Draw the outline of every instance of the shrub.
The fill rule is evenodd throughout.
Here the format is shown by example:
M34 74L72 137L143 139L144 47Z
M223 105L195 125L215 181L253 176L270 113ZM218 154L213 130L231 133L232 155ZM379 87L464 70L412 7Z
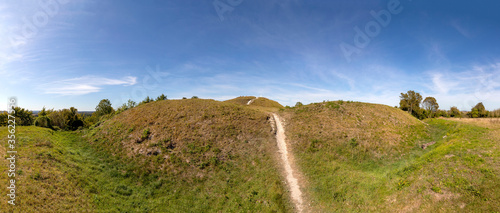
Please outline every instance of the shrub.
M111 102L107 99L102 99L96 107L95 110L95 112L99 117L105 115L112 113L114 110L111 105Z
M39 116L35 121L35 126L47 128L52 128L51 119L47 116Z
M297 102L295 105L295 107L300 107L304 105L300 102Z
M4 112L0 113L0 126L4 126L7 125L8 119L8 114L7 112Z
M142 140L144 140L148 138L150 134L151 133L149 128L146 129L145 128L141 137Z
M167 96L163 94L162 94L156 98L156 101L165 100L167 100Z
M13 107L12 110L13 108L12 114L15 118L16 125L23 126L29 126L33 124L34 118L32 111L19 107Z

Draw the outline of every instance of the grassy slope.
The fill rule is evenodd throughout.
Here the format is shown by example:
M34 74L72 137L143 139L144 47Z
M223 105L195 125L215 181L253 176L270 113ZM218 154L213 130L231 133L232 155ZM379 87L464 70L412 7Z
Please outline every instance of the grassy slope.
M496 137L491 137L495 133L480 127L439 120L431 120L427 126L405 113L397 109L381 105L358 103L348 103L340 101L314 104L285 110L279 113L286 119L287 136L292 145L299 167L304 174L306 187L305 193L309 198L314 211L330 212L337 211L383 211L387 212L400 211L441 211L474 210L478 208L485 210L498 210L494 203L499 201L498 193L494 189L498 189L499 176L498 156L492 149L498 150L498 128ZM438 142L423 151L419 146L434 140ZM476 143L469 143L472 139Z
M67 138L66 133L60 133L47 129L36 127L16 127L16 133L17 145L16 149L18 152L16 164L16 181L17 185L16 194L16 206L7 205L7 196L3 196L4 201L0 202L0 209L4 212L46 212L50 211L69 212L77 212L83 209L92 211L93 209L91 202L84 189L80 187L80 182L75 180L75 175L78 175L81 170L81 164L75 163L72 158L79 156L80 152L69 151L65 145L71 141L71 136ZM0 152L5 157L7 131L6 127L0 127L0 142L2 145ZM7 178L6 166L1 166L2 170L0 178L0 182L3 186L7 186ZM6 187L0 187L0 194L6 195L7 191ZM1 165L8 165L7 159L2 158Z
M256 98L255 96L241 96L233 99L227 100L224 102L232 103L240 105L248 106L250 108L263 112L275 112L282 108L283 108L283 106L277 102L263 97ZM250 100L254 100L250 105L246 105Z
M189 100L172 100L149 103L129 110L107 121L86 135L93 145L137 165L130 173L140 176L158 175L170 183L162 190L169 195L158 198L158 203L152 206L161 210L184 208L199 211L209 209L216 211L285 211L288 207L288 203L275 161L274 149L275 143L266 114L238 105L210 100L193 99ZM160 203L172 205L168 207Z
M46 211L67 212L93 211L98 212L219 212L286 212L291 208L275 162L273 152L275 144L266 114L229 103L224 103L207 100L180 100L178 101L163 101L146 104L125 112L103 123L99 127L83 132L59 132L37 127L18 127L19 151L22 156L17 167L22 171L19 180L18 205L14 209L18 212L42 212ZM7 145L5 128L1 128L0 142ZM151 132L144 140L140 139L146 128ZM1 175L0 181L6 185L7 175ZM10 208L5 202L1 202L0 209ZM0 192L6 194L6 188L2 187ZM3 146L1 152L6 153ZM2 163L6 165L5 158Z

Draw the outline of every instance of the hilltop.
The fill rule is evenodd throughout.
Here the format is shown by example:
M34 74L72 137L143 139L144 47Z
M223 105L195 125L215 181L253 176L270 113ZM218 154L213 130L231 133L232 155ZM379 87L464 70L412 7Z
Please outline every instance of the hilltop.
M87 138L93 145L122 158L126 161L141 166L133 172L137 174L160 174L174 182L169 190L178 191L176 197L170 203L187 203L186 207L193 206L200 209L226 209L260 211L286 211L288 200L281 184L274 153L275 141L267 114L240 105L212 100L194 99L186 100L166 100L147 103L126 111L102 123L87 134Z
M279 103L273 100L268 99L263 97L247 96L241 96L233 99L227 100L224 102L232 103L240 105L247 106L251 108L259 110L263 112L274 112L284 107Z

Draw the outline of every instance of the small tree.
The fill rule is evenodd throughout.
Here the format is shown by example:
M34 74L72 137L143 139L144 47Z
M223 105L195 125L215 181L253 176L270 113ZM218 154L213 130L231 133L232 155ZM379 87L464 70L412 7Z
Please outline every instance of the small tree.
M304 105L300 102L297 102L295 105L295 107L300 107Z
M112 105L110 101L107 99L102 99L96 107L95 110L96 110L95 112L98 117L112 113L114 110L111 105Z
M434 97L426 97L424 101L422 102L422 106L423 106L425 110L427 110L429 114L428 117L434 117L439 108L439 105Z
M46 115L42 115L44 116L40 116L35 120L34 125L39 127L50 128L52 129L51 119Z
M198 99L198 96L192 96L191 100L192 99Z
M13 110L11 114L15 117L15 119L16 125L23 126L29 126L33 124L34 119L33 112L23 108L19 107L12 107Z
M152 99L148 96L139 104L143 104L148 103L153 101L153 99Z
M162 94L156 98L156 101L165 100L167 100L167 96L163 94Z
M38 116L47 116L48 114L48 112L46 110L45 105L40 112L39 111Z
M423 114L420 110L420 104L422 100L422 96L420 94L411 90L406 93L401 93L400 98L400 108L405 111L409 111L408 112L416 117L418 117Z
M450 112L449 113L450 117L461 117L461 113L459 109L456 107L454 106L450 108Z
M485 108L482 102L479 103L475 105L468 114L469 117L474 118L486 117L488 116L488 112Z
M6 112L1 112L0 115L0 126L6 126L8 122L8 113Z

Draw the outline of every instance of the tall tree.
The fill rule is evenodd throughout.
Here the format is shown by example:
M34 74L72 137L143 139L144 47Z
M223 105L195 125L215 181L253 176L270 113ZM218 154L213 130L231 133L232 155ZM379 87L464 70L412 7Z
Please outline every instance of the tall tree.
M96 111L94 112L98 115L96 116L101 116L109 114L113 112L114 111L111 105L111 102L107 99L102 99L96 107L95 109Z
M429 117L434 117L434 116L438 110L439 109L439 105L434 97L426 97L424 101L422 103L423 108L428 111Z
M156 98L156 101L165 100L167 100L167 96L163 94L162 94Z
M488 112L485 108L482 102L476 104L471 110L468 114L470 118L486 117L488 116Z
M422 96L418 93L412 90L411 90L406 93L401 93L400 100L400 108L405 111L408 111L411 115L412 113L413 116L414 112L418 112L420 108L420 104L422 100Z
M451 117L461 117L461 113L459 109L456 107L454 106L450 108L450 113L449 113Z

